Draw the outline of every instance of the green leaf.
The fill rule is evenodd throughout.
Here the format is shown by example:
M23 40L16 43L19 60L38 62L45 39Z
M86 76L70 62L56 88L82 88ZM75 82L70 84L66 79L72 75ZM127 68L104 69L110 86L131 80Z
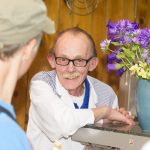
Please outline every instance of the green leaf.
M111 42L111 44L113 44L115 46L120 46L120 43L118 42Z
M123 66L124 68L124 64L120 64L118 63L117 62L116 67L118 70L122 68Z
M118 52L117 51L117 55L116 55L118 59L124 59L126 56L124 53Z
M135 51L140 47L137 45L133 45L131 50L134 51Z
M123 50L125 55L130 58L134 59L135 57L135 53L131 51L130 50L130 49L123 47L122 46L122 50Z

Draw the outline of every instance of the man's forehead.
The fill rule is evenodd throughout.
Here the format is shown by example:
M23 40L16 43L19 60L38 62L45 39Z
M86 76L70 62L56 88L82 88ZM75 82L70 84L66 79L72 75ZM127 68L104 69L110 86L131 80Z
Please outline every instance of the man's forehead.
M63 33L57 40L56 45L61 43L62 44L68 43L68 42L70 43L75 42L79 42L77 41L82 40L85 42L82 44L87 43L85 44L90 44L90 42L88 38L84 33L80 32L79 33L65 32L67 33Z
M79 34L75 33L75 34L71 32L65 32L67 33L62 33L64 34L60 36L57 41L55 47L55 54L61 54L59 55L67 54L68 56L73 55L75 56L76 55L85 57L87 55L91 55L89 54L91 50L91 44L88 38L82 33L77 33Z

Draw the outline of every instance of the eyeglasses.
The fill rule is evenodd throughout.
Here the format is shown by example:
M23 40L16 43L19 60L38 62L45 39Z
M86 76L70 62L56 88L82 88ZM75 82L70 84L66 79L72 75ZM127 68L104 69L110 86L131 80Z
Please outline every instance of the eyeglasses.
M66 66L71 62L72 62L74 66L79 67L85 67L89 61L93 58L93 56L88 59L73 59L73 60L63 57L57 57L55 56L56 65L57 64L62 66Z

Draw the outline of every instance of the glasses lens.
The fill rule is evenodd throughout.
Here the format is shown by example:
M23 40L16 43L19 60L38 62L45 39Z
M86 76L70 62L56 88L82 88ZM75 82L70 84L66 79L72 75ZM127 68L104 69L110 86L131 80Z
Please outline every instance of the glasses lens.
M67 58L60 57L56 57L56 63L59 65L68 65L69 61Z
M75 59L74 61L74 65L80 67L84 67L86 65L87 61L82 59Z

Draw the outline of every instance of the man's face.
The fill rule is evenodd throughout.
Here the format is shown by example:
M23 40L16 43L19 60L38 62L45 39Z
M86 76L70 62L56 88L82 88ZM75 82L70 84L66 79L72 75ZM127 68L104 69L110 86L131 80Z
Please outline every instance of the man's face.
M56 44L55 51L55 56L58 57L62 57L67 58L71 60L76 59L89 59L92 55L90 43L86 36L83 34L78 34L74 35L70 33L66 33L60 37ZM89 70L91 59L87 64L86 66L82 67L78 67L74 66L73 62L70 62L68 65L64 66L58 65L53 59L54 63L53 67L55 67L59 80L63 87L67 90L78 90L83 86L83 82L85 79Z

